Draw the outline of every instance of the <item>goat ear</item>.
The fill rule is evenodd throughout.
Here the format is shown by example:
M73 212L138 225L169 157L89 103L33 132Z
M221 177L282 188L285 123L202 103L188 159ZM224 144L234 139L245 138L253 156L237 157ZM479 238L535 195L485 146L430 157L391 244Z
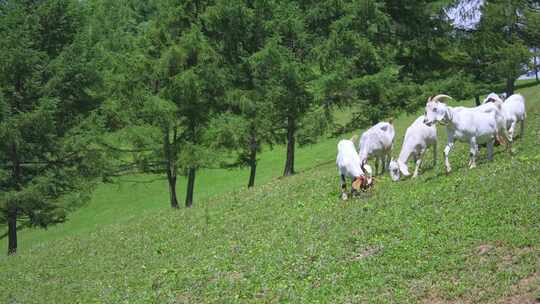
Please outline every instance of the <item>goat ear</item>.
M427 102L431 102L433 97L434 96L429 96Z
M362 169L363 169L364 173L368 176L372 176L372 174L373 170L372 170L371 166L370 166L367 164L365 164Z
M440 99L444 98L447 99L451 99L453 98L449 96L444 94L439 94L432 98L432 100L437 102L438 103Z
M364 161L361 161L360 165L363 172L366 173L366 170L367 160L362 160Z

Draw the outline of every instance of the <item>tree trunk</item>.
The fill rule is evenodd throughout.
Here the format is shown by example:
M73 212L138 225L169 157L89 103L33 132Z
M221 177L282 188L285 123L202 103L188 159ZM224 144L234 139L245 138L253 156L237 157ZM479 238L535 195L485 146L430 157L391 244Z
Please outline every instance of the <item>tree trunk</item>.
M476 106L479 106L480 104L480 97L481 96L477 95L475 97L475 102Z
M256 155L257 151L255 147L251 147L250 157L249 161L250 165L250 173L248 185L248 188L253 188L255 179L257 162L256 159Z
M16 226L17 222L17 212L15 211L9 211L8 214L8 220L7 218L8 224L8 255L15 255L17 250L17 230Z
M16 254L17 248L17 215L18 211L16 207L8 207L7 221L8 223L8 255L12 255ZM22 173L18 151L17 145L14 142L11 147L11 159L13 164L12 171L13 178L15 182L15 188L18 192L22 190Z
M176 191L176 175L171 173L169 169L167 172L167 177L169 186L170 200L171 207L175 209L179 208Z
M294 168L294 164L295 142L295 135L296 127L294 118L290 117L288 118L287 129L287 151L285 167L283 176L289 176L295 173Z
M196 169L194 168L189 168L188 171L188 181L186 194L185 205L188 208L192 207L193 201L194 188L195 178Z
M506 92L508 97L514 94L514 78L510 77L508 77L506 83Z
M170 142L170 131L168 127L164 129L163 136L164 134L163 143L163 147L166 160L166 170L167 178L169 186L170 202L172 208L176 209L179 207L176 192L176 181L177 177L176 170L175 158L176 140L176 130L173 130L173 143Z
M536 81L537 83L540 82L538 74L538 68L537 57L536 53L533 57L534 63L534 68Z
M12 166L12 175L15 182L15 189L19 192L22 188L22 174L19 156L18 153L18 148L17 146L14 142L11 146L11 160L13 165Z

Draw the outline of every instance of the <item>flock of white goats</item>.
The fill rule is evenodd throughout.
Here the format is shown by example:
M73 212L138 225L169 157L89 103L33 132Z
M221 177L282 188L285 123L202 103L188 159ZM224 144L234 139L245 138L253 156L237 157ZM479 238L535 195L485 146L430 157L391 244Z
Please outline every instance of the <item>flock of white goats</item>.
M416 177L422 162L422 158L428 147L433 151L434 167L436 163L437 147L437 130L434 124L438 122L446 126L448 141L444 150L446 173L450 172L451 168L448 158L449 152L453 148L455 139L470 143L470 156L469 167L473 169L476 165L476 156L478 152L478 144L486 144L488 152L488 160L492 159L495 140L505 145L510 152L517 123L521 123L520 134L521 138L524 132L525 108L525 101L523 95L515 94L508 97L492 93L487 96L482 105L473 108L448 106L441 100L453 98L446 95L438 95L428 99L425 110L425 114L419 117L410 125L406 131L401 151L397 160L391 159L391 154L395 133L393 125L389 122L380 122L363 133L360 138L358 153L355 147L354 138L350 140L341 140L338 144L337 164L341 180L342 198L347 199L348 195L346 191L346 176L352 179L351 194L366 190L373 185L372 169L367 163L368 158L375 158L375 173L378 172L379 162L382 166L381 174L388 169L392 180L398 181L402 173L405 177L410 175L406 162L412 157L415 163L415 169L412 177Z

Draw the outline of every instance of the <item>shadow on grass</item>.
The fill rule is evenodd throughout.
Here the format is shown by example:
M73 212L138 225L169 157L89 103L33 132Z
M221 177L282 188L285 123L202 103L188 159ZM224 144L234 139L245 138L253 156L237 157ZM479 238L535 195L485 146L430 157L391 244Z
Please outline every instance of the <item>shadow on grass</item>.
M535 86L540 85L540 82L536 82L536 80L532 80L530 81L529 81L521 83L517 83L515 86L515 90L517 90L531 87Z
M432 175L425 178L424 179L423 181L425 182L429 182L433 180L440 179L441 177L445 177L448 176L454 172L454 169L452 169L452 172L448 174L442 168L442 170L435 173L435 175Z

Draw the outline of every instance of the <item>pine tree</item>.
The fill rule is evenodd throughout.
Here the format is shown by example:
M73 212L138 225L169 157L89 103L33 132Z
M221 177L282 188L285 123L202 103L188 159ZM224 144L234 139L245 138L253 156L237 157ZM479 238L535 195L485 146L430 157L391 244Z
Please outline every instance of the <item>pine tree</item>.
M225 107L220 115L214 118L213 124L209 129L213 149L223 149L236 151L238 156L233 166L249 166L250 172L247 187L254 187L257 164L257 155L261 150L264 144L272 145L274 141L273 134L273 127L271 122L272 104L264 99L261 92L256 89L252 71L248 58L263 47L265 32L264 26L267 4L262 2L248 2L241 0L235 1L218 1L205 12L204 19L207 34L223 58L228 77L228 86L225 100Z
M253 75L255 88L267 102L272 103L272 121L276 129L284 132L278 132L278 140L286 142L287 147L285 167L282 175L286 176L294 174L294 157L298 131L302 120L314 104L315 100L308 88L309 84L316 77L310 65L309 56L312 45L309 32L304 19L305 11L298 3L287 2L285 3L274 3L269 9L269 17L265 23L268 32L263 48L251 56L249 60Z
M111 91L121 87L121 92L108 102L108 108L104 110L104 115L112 121L118 119L122 136L129 149L116 146L115 149L132 152L137 171L164 174L168 180L171 208L179 208L176 190L176 184L178 175L188 175L185 203L186 207L192 207L196 173L197 169L207 166L211 163L211 155L204 140L206 128L223 96L224 73L221 68L221 58L213 49L203 31L200 19L206 5L203 1L183 2L172 1L158 4L148 15L152 17L140 23L133 34L133 44L128 47L128 52L119 63L122 76L118 84L112 83ZM119 118L115 113L122 109L127 114Z
M515 0L517 1L485 1L481 9L481 18L478 24L469 32L464 49L470 57L468 64L476 81L491 90L498 89L500 83L504 83L507 94L513 94L515 80L524 72L524 68L529 62L531 54L527 47L528 19L532 20L535 13L530 9L528 1ZM530 23L532 29L534 25Z
M65 220L67 211L85 200L95 177L99 175L103 163L102 154L92 147L95 131L100 124L92 118L91 111L99 105L98 101L85 94L84 90L97 81L86 50L85 39L78 36L80 9L77 2L51 0L38 2L25 2L7 1L0 4L1 15L0 28L3 38L0 44L0 172L0 220L8 225L8 254L15 254L17 250L17 228L31 226L45 227Z
M525 10L525 18L526 22L525 27L523 30L523 38L525 43L528 47L532 49L533 53L533 64L532 68L535 73L536 82L540 82L538 74L540 63L538 59L540 56L540 3L531 3Z

